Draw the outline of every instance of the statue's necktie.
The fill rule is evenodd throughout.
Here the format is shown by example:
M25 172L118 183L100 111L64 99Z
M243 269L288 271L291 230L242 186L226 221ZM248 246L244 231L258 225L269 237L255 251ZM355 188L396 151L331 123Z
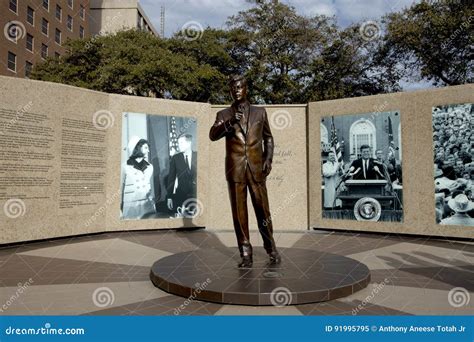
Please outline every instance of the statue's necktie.
M248 122L248 114L249 114L245 105L239 105L238 110L239 112L243 113L241 120L241 126L245 134L246 132L247 134Z

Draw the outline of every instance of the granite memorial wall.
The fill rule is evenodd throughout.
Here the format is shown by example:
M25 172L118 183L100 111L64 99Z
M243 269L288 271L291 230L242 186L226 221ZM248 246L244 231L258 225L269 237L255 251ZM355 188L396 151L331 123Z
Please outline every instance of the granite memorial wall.
M110 231L203 227L213 230L233 229L224 170L225 148L224 139L212 144L207 135L217 112L225 106L189 102L109 94L58 84L0 76L0 137L2 144L0 168L0 244ZM300 105L265 105L274 138L275 146L272 171L267 179L274 231L301 231L312 228L399 233L470 238L474 237L473 225L441 221L455 215L468 215L471 208L470 162L463 142L467 139L470 147L472 104L474 100L474 85L463 86L318 102ZM359 220L350 211L324 210L323 164L327 162L331 149L345 162L341 170L350 171L353 160L361 157L360 147L368 142L370 157L375 160L382 149L382 159L390 160L390 151L396 158L392 169L387 162L386 171L399 173L391 189L382 189L385 172L381 166L376 186L382 191L398 189L396 211L385 216L385 220L373 220L367 203L359 207L364 220ZM188 165L193 192L179 202L179 180L171 170ZM459 138L459 151L452 147L458 142L440 139L440 131L458 124L465 130ZM124 168L134 171L144 168L139 183L130 172L131 182L124 182ZM146 140L145 154L130 162L132 155L140 140ZM352 177L343 181L342 190L355 186L360 180L353 181ZM191 212L178 209L187 198L192 200ZM466 180L449 179L450 166ZM134 200L143 205L144 211L129 211ZM249 206L250 228L256 231L256 222ZM435 158L443 146L443 160ZM455 163L458 159L463 159L462 171ZM189 151L190 162L180 149ZM366 124L356 125L362 118ZM337 137L337 151L333 132ZM128 197L124 196L126 183Z

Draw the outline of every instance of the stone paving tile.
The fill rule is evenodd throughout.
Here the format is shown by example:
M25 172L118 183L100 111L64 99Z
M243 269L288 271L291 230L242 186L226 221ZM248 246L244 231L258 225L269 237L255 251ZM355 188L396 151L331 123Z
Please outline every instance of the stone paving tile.
M299 305L284 308L287 314L322 315L352 315L373 287L387 279L391 282L385 289L391 293L364 304L363 309L355 313L361 315L396 315L449 313L458 314L469 312L470 307L465 306L455 311L446 298L452 289L458 287L472 293L474 289L474 265L470 264L474 254L474 244L469 242L383 234L316 231L311 230L298 235L294 233L278 233L279 246L308 249L348 256L354 255L378 258L383 262L383 267L372 266L371 284L365 289L345 298L322 303ZM171 230L116 232L58 239L0 247L0 287L4 288L3 297L7 295L21 283L34 279L29 300L40 308L47 308L48 314L65 312L63 308L56 307L50 300L57 286L75 289L75 301L85 303L91 300L90 289L105 284L118 286L121 297L127 294L128 282L149 282L149 267L140 264L152 262L150 255L165 255L205 248L211 248L227 251L233 243L233 231L214 232L201 230ZM187 299L156 290L156 298L130 303L133 299L102 309L89 306L77 310L76 314L103 315L182 315L247 314L259 309L254 307L223 305L192 300L182 310L176 311ZM100 258L101 246L105 246L114 240L120 248L110 248L107 258ZM29 314L26 307L19 305L15 308L15 314ZM257 234L253 234L255 247L262 243ZM31 294L42 292L50 295L31 298ZM262 310L279 314L277 308L270 307ZM74 315L72 306L67 312ZM411 293L418 298L409 299ZM147 257L140 262L141 254ZM430 305L422 306L428 301Z

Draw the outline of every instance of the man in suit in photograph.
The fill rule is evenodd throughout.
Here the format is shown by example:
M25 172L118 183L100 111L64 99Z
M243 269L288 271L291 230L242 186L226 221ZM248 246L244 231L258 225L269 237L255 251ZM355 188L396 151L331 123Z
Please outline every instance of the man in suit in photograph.
M358 172L353 175L353 180L369 180L384 179L383 174L383 164L370 157L371 153L371 149L369 145L362 145L360 148L361 158L354 160L351 165L351 169L353 166L353 170Z
M231 94L234 101L232 106L218 112L214 124L210 130L209 136L211 141L216 141L224 137L226 138L226 148L225 171L232 211L233 221L240 254L242 259L238 267L251 267L253 262L248 223L247 195L249 191L256 216L259 230L263 240L263 245L270 259L270 263L280 263L281 257L277 251L273 235L273 230L266 185L266 178L270 173L272 166L274 143L266 111L264 108L252 106L247 99L247 81L241 76L233 76L230 81Z
M167 189L168 189L167 203L168 209L176 211L181 206L182 213L186 213L186 208L182 208L183 204L185 202L191 206L193 206L192 199L196 199L196 179L197 153L192 150L192 134L183 134L178 137L178 145L180 152L173 155L170 161Z
M376 156L376 160L381 163L385 163L385 161L383 157L383 151L379 149L380 150L376 150L375 154Z

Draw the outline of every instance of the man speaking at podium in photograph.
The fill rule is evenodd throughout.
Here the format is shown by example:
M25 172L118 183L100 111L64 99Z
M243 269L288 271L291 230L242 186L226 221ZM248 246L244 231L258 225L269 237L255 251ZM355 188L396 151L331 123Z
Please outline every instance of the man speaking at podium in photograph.
M383 163L378 163L375 159L370 157L370 145L362 145L360 148L361 158L354 160L351 165L350 169L359 171L353 173L352 179L357 180L371 180L384 179L383 172Z

